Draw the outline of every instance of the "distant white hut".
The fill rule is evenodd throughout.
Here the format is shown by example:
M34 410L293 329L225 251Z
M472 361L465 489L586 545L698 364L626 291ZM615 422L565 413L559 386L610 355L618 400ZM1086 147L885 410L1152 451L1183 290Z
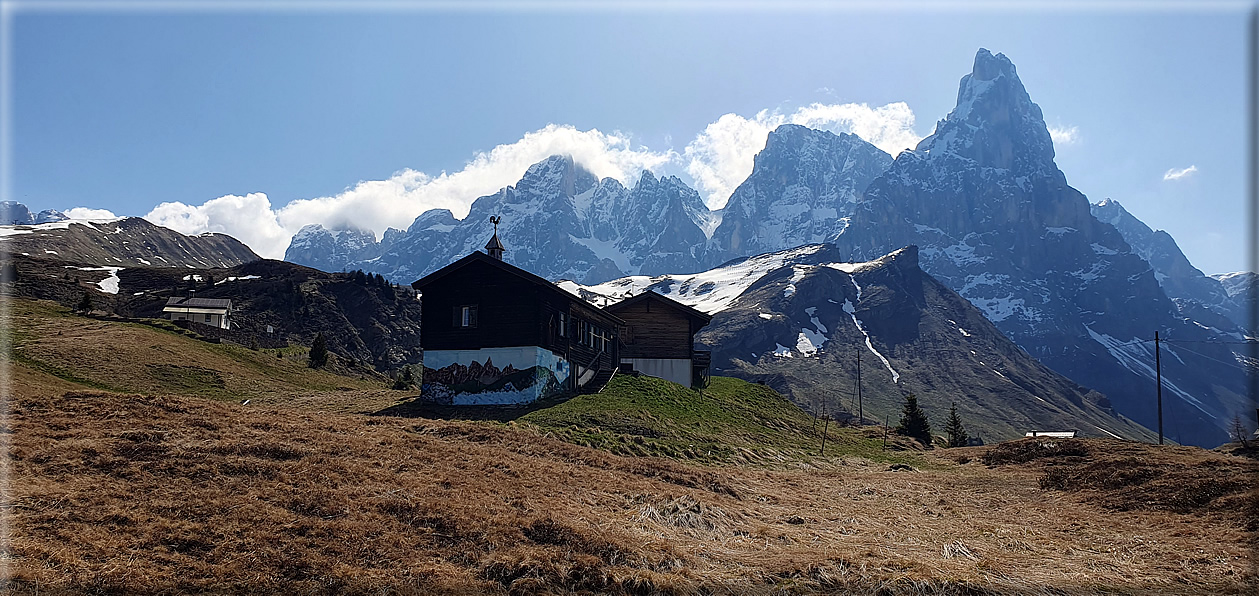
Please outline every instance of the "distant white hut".
M171 297L163 309L163 314L168 314L171 321L186 320L224 329L231 329L231 322L232 304L230 299L193 298L189 297Z
M1052 438L1058 438L1062 439L1067 438L1077 438L1078 431L1072 431L1028 431L1024 437Z

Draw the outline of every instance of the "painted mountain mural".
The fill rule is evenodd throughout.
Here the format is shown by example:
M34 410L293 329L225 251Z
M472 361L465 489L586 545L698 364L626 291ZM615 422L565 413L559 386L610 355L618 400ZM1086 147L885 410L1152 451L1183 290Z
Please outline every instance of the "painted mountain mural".
M893 158L856 136L785 125L771 132L750 173L722 210L708 211L697 192L678 179L646 173L630 188L613 179L599 180L568 156L555 156L531 166L518 183L475 201L467 218L457 219L447 210L426 211L406 230L388 230L378 243L370 232L334 231L311 225L295 237L285 258L327 270L364 269L405 283L484 246L489 215L503 215L501 234L511 262L548 278L595 284L629 275L693 274L729 261L824 241L834 243L845 261L867 261L913 244L922 269L980 309L997 328L1039 361L1079 384L1105 393L1119 412L1147 426L1156 426L1153 332L1168 340L1162 344L1166 435L1176 441L1213 447L1225 441L1228 419L1251 410L1246 371L1257 363L1245 350L1254 290L1233 278L1208 278L1192 266L1168 234L1151 230L1112 200L1093 204L1069 184L1054 162L1054 148L1042 115L1006 57L981 49L960 84L955 107L916 148Z

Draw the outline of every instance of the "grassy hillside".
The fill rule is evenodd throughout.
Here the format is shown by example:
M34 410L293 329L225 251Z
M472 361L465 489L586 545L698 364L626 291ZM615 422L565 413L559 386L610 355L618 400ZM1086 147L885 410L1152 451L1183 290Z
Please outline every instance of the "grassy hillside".
M701 392L654 377L619 375L599 394L582 395L529 413L517 419L564 440L625 455L656 455L708 462L740 462L773 463L804 461L820 453L823 424L768 387L733 378L713 377L711 386ZM917 445L900 437L890 437L889 450L883 450L882 434L876 429L843 428L831 423L827 437L827 456L859 456L880 462L919 461L916 454L905 449L914 449Z
M10 400L6 426L8 486L0 501L10 540L0 583L7 593L302 593L306 594L553 593L670 594L846 593L917 594L1006 593L1246 593L1257 586L1249 556L1257 503L1254 461L1193 448L1157 447L1116 441L1020 442L989 448L883 452L877 429L831 428L825 460L815 456L821 440L807 415L766 387L721 377L702 393L648 377L619 376L600 394L494 412L505 423L359 414L354 412L430 413L411 400L391 407L403 393L380 389L380 380L307 369L301 348L279 353L201 342L165 329L80 318L48 303L13 300ZM458 415L493 417L472 407Z
M225 403L190 397L151 397L80 391L53 397L27 397L13 401L7 466L11 483L1 502L11 534L6 560L7 593L208 593L397 594L467 593L750 594L874 593L883 594L1241 594L1255 588L1246 509L1254 500L1254 462L1191 448L1164 448L1093 439L1063 453L1038 448L1003 450L983 466L985 447L928 454L937 464L917 471L891 471L887 466L837 465L830 469L695 465L659 458L621 457L494 424L316 412ZM1204 491L1180 491L1175 499L1126 498L1147 483L1157 489L1195 484L1206 473L1226 479Z
M385 390L386 379L364 368L344 374L306 367L306 348L294 347L277 350L254 350L231 344L213 344L189 338L180 328L95 320L71 314L68 309L51 302L11 299L10 307L13 374L25 382L15 384L15 390L24 394L58 395L67 389L93 389L127 393L192 396L225 401L251 400L256 403L304 403L322 408L363 410L390 405L406 394Z

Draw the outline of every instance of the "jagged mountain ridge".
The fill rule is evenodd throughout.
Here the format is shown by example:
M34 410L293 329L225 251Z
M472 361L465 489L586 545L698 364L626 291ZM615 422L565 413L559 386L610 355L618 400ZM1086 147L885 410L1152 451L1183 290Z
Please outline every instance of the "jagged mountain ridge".
M769 135L765 148L756 155L752 174L736 188L722 212L721 224L714 233L711 244L726 258L765 253L806 244L822 242L843 228L858 198L869 183L891 165L891 156L855 135L814 130L798 125L782 125Z
M19 202L13 201L0 201L0 225L31 225L55 222L70 219L66 214L54 209L48 209L32 214L27 206Z
M972 72L961 79L956 108L914 150L901 153L886 172L870 183L847 228L834 241L852 259L872 258L902 245L918 244L924 269L984 311L997 327L1040 361L1077 382L1104 392L1122 413L1148 426L1155 424L1153 332L1183 342L1208 342L1165 347L1163 366L1165 414L1178 425L1171 438L1212 447L1225 441L1224 422L1238 411L1248 411L1245 371L1237 353L1217 341L1234 338L1185 318L1156 281L1153 267L1134 251L1114 226L1096 219L1084 194L1069 186L1054 162L1054 148L1040 110L1031 100L1007 57L980 49Z
M488 216L502 215L500 235L515 263L551 279L567 278L596 283L625 275L700 271L731 259L821 241L842 227L865 186L891 163L890 155L854 135L814 130L796 125L783 125L771 132L764 150L757 154L753 174L736 189L725 209L711 211L696 191L677 178L644 172L630 189L611 177L599 180L568 156L555 156L531 166L516 185L476 200L465 218L456 220L449 210L432 210L420 215L406 231L388 231L378 244L370 232L327 230L318 225L304 227L290 244L284 259L325 270L362 269L401 280L418 278L479 247L487 240Z
M1155 231L1127 211L1118 201L1108 198L1091 205L1091 211L1096 218L1115 227L1134 251L1154 268L1154 275L1168 297L1172 298L1185 316L1207 323L1210 316L1200 311L1204 309L1227 318L1233 324L1211 325L1220 328L1222 333L1230 333L1237 339L1242 339L1242 328L1249 327L1248 312L1242 305L1236 302L1220 280L1208 276L1193 266L1170 235L1162 230Z
M124 267L169 267L192 268L232 267L261 259L251 249L231 236L214 233L188 236L135 216L105 220L64 219L40 224L0 226L0 252L39 256L51 256L77 263Z
M1008 58L979 50L971 73L962 78L955 108L915 150L904 152L865 187L837 206L833 239L848 260L870 259L905 245L919 245L922 268L980 308L998 327L1032 355L1081 384L1107 392L1120 410L1147 424L1154 424L1153 332L1157 329L1174 343L1163 344L1172 360L1164 359L1165 392L1173 396L1167 402L1168 437L1209 447L1225 440L1225 421L1250 407L1245 378L1248 355L1219 342L1237 340L1235 327L1222 315L1195 301L1168 295L1155 273L1161 273L1125 240L1122 230L1094 216L1087 197L1069 185L1054 161L1054 147L1040 108L1033 103ZM766 188L728 206L711 238L686 254L699 264L672 270L693 272L741 255L729 247L734 238L772 238L773 233L739 232L733 213L743 205L754 206L745 220L776 225L774 213L813 215L817 210L799 199L806 187L813 197L840 193L819 192L818 180L838 179L833 167L799 167L804 184L790 178L794 171L773 152L815 155L782 140L809 137L787 126L772 133L745 187L753 190L763 180ZM533 240L525 233L508 242L509 260L548 277L595 281L630 271L629 256L588 241L583 246L604 249L604 253L576 259L560 250L541 263L533 253L514 261L513 248L532 246ZM407 248L412 255L446 245L460 245L465 252L440 256L447 262L478 247L489 234L483 221L494 209L457 221L447 213L428 213L415 220L438 227L475 224L452 242L447 234L436 234ZM821 226L812 217L796 219L801 238L780 235L785 243L814 235ZM390 264L404 260L382 258L384 272L370 259L362 267L388 274ZM754 250L788 249L762 242ZM837 164L843 161L833 155L816 163ZM551 232L530 223L529 233ZM769 175L771 165L787 175Z
M1151 432L1114 412L1104 396L1082 387L1040 364L998 331L979 310L919 269L917 248L910 246L866 263L845 263L832 245L810 245L735 261L697 274L628 277L590 286L560 281L560 286L599 306L652 290L714 315L712 322L697 335L697 343L712 350L713 373L764 382L811 410L856 414L861 409L869 421L896 417L906 391L915 393L933 420L940 424L954 401L972 433L990 439L1013 439L1030 430L1077 429L1086 436L1113 436L1149 440ZM861 408L853 396L858 352L864 368Z
M500 237L510 252L513 263L546 276L600 281L629 272L667 270L699 270L707 260L705 227L711 229L713 216L696 191L675 177L658 177L645 171L631 189L611 177L600 180L568 156L554 156L531 166L517 184L475 200L467 216L457 220L449 210L431 210L418 217L406 231L389 230L378 244L369 233L334 233L319 226L306 226L286 251L286 260L330 269L364 269L395 279L415 279L483 246L488 238L488 217L501 215Z

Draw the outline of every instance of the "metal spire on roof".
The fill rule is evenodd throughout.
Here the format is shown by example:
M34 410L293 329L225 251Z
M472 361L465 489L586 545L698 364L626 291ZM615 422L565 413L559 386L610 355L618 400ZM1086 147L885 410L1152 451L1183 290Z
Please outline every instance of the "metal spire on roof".
M491 257L499 260L503 260L504 247L498 237L497 232L498 225L501 221L501 216L491 216L490 220L494 227L494 233L492 237L485 247L486 251Z

